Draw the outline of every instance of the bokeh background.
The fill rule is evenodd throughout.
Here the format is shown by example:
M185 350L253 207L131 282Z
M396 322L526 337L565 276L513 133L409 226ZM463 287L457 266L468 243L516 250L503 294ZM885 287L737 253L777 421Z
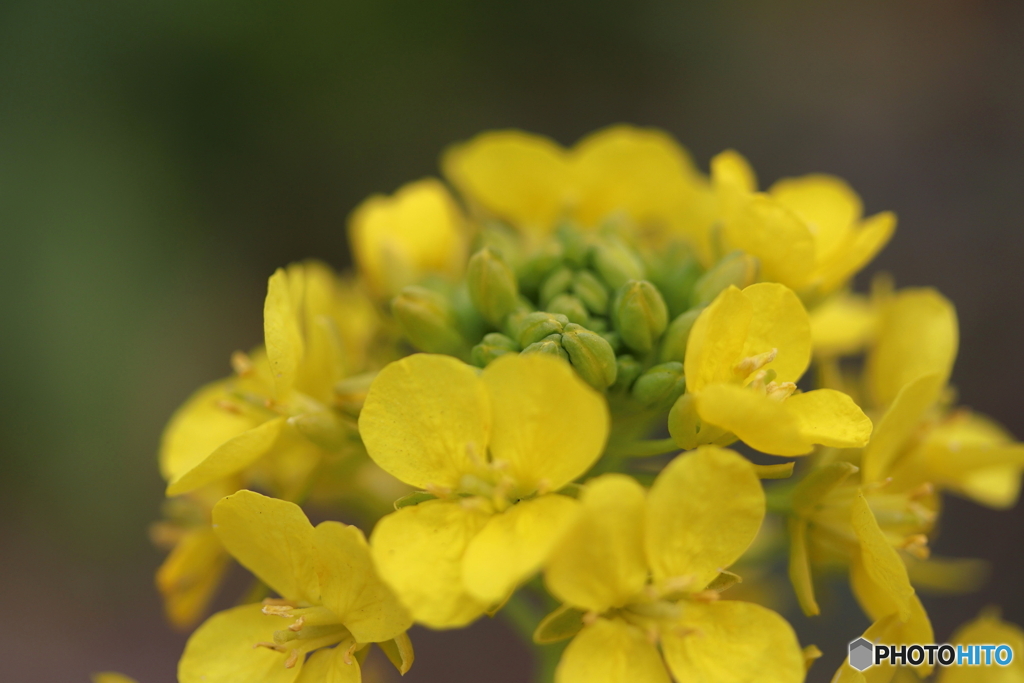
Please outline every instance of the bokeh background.
M1020 281L1024 247L1024 3L974 0L863 0L859 2L536 1L340 2L93 0L5 0L0 6L0 331L3 353L0 405L0 656L6 681L71 682L103 669L121 670L146 683L170 683L184 639L163 624L151 574L161 558L145 537L162 495L154 458L160 430L172 410L199 384L227 373L229 352L259 343L265 280L277 265L314 254L340 266L347 261L345 216L363 197L433 173L442 147L488 128L518 127L551 135L565 144L614 121L659 126L675 134L703 165L720 150L735 146L753 161L763 182L816 170L840 174L862 193L869 212L893 208L901 217L896 237L870 270L892 270L899 285L936 285L956 303L963 344L954 374L963 402L993 416L1024 437L1024 316ZM997 513L951 499L937 552L990 558L995 574L981 594L927 601L939 639L993 601L1011 621L1024 622L1024 512ZM497 621L463 632L415 635L418 659L410 681L526 681L529 655ZM831 649L810 680L827 680L864 621L853 615L825 628L798 618L802 639Z

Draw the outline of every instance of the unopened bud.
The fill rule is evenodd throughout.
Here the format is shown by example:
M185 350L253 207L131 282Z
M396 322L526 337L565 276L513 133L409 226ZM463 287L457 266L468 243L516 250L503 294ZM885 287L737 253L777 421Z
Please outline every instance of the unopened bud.
M607 313L609 297L608 291L602 282L589 270L585 270L574 273L572 283L572 291L586 306L593 314L602 315Z
M689 309L694 285L703 273L699 263L690 250L682 245L671 245L665 253L656 255L649 266L650 279L658 288L666 302L671 317L677 316Z
M518 283L514 271L496 251L490 248L483 248L471 257L468 264L466 277L472 302L484 317L494 325L499 326L506 316L518 306Z
M629 390L637 378L642 374L643 370L642 364L631 355L626 354L617 357L616 361L617 369L616 380L611 390L624 392Z
M594 267L608 286L612 289L618 289L631 280L642 280L645 276L645 271L643 263L635 252L620 240L612 238L606 238L594 248L592 255Z
M652 367L642 374L634 383L631 391L633 398L645 407L660 409L669 407L684 393L686 386L682 362L669 362Z
M759 264L756 257L740 252L735 252L726 256L695 282L691 299L691 306L705 306L711 302L723 291L732 285L742 289L754 283L757 277Z
M521 347L524 348L553 334L560 334L569 321L567 316L539 311L528 314L522 318L516 337Z
M577 324L570 324L565 327L561 337L561 344L567 353L572 364L581 377L592 386L600 390L604 390L615 382L617 372L616 357L612 348L603 337Z
M576 268L580 268L584 266L587 258L588 250L588 245L586 239L582 233L571 224L566 223L559 227L557 233L557 237L564 249L564 261L569 265Z
M512 339L503 334L497 333L489 333L483 337L481 342L472 348L470 356L473 364L479 367L484 367L497 358L508 353L516 353L520 350L518 344Z
M606 318L598 317L592 317L587 325L587 328L595 332L605 332L610 328Z
M613 316L615 327L626 346L639 353L650 352L668 325L668 311L663 299L655 286L649 282L641 280L631 280L621 287L617 294L613 309Z
M452 309L444 296L434 291L418 286L407 286L392 300L391 310L405 337L418 349L430 353L440 353L463 357L467 350L466 342L457 329Z
M549 312L557 314L565 315L571 323L576 323L582 325L588 325L590 318L589 314L583 303L575 296L568 294L560 294L555 297L547 304L546 308Z
M549 274L549 275L542 284L539 291L539 300L541 307L546 308L549 302L558 295L567 292L572 283L573 277L573 273L568 267L560 267Z
M569 361L569 357L566 351L561 344L561 334L552 334L540 340L525 347L522 352L523 354L540 353L556 356L564 360Z
M623 348L622 338L617 332L609 330L594 330L607 341L614 351L618 354Z
M696 320L704 308L695 308L678 315L669 325L662 339L659 354L659 361L663 363L673 361L684 362L689 335Z
M548 240L529 256L524 261L517 270L517 275L521 291L527 292L532 295L538 293L540 287L550 273L563 263L564 249L561 243L555 240Z

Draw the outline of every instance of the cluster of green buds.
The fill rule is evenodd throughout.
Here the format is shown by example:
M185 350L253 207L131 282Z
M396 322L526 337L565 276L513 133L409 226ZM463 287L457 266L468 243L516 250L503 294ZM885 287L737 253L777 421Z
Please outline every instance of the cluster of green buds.
M392 311L405 337L417 350L458 356L481 368L508 353L543 353L555 355L569 362L587 383L599 390L627 399L637 409L667 410L685 390L683 366L689 332L702 309L728 286L746 287L757 279L758 259L738 252L726 255L706 271L684 243L670 243L657 250L638 248L613 227L586 232L565 223L551 237L529 248L501 226L490 226L482 235L480 248L469 258L463 280L455 285L439 281L404 288L392 302Z

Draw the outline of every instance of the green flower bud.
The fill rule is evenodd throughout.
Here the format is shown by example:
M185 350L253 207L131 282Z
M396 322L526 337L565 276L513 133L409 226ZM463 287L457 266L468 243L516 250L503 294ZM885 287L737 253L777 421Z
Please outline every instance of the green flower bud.
M585 325L589 323L590 317L588 312L583 303L575 296L568 294L560 294L556 296L547 304L546 309L552 313L565 315L570 322Z
M556 296L568 291L573 279L573 273L568 267L560 267L550 274L541 286L539 293L539 302L543 308L547 308L549 302Z
M592 331L597 332L604 332L608 331L608 322L606 318L596 317L592 317L586 326Z
M689 334L697 318L703 310L703 307L691 309L677 316L669 325L661 341L661 346L659 352L659 361L663 363L671 361L684 362Z
M479 339L489 327L488 323L482 316L472 301L467 285L464 281L452 291L449 299L457 328L466 340Z
M518 344L512 339L503 334L497 333L489 333L483 337L482 341L471 349L470 359L473 364L479 367L484 367L497 358L508 353L517 353L520 349Z
M651 368L642 374L634 383L631 390L632 397L645 407L659 409L669 407L686 391L685 379L682 362L668 362Z
M600 315L606 314L608 309L609 295L608 291L602 282L589 270L583 270L574 274L572 284L572 291L586 306L592 313Z
M608 286L612 289L618 289L631 280L642 280L645 276L645 269L642 261L634 251L618 239L610 238L605 238L593 249L592 258L594 267Z
M617 332L609 330L594 330L606 340L617 354L621 351L623 346L621 337Z
M484 317L494 325L499 326L506 316L518 306L518 284L514 271L496 251L488 247L479 251L471 257L468 264L466 277L472 302Z
M623 392L628 391L637 378L642 374L643 370L642 364L630 355L626 354L617 357L616 361L617 369L616 381L612 387L612 391L618 391Z
M561 338L561 345L568 354L571 363L582 378L593 387L603 390L615 382L617 371L616 356L608 342L599 335L577 324L570 323L565 328Z
M626 346L639 353L650 352L668 325L668 312L665 303L656 287L648 281L638 280L631 280L621 287L617 294L613 309L613 320L616 329Z
M570 224L566 223L558 227L557 236L564 249L564 261L569 265L576 268L582 268L586 263L588 251L588 247L586 239L582 233Z
M569 361L569 357L566 351L561 344L561 334L552 334L540 340L525 347L522 352L523 354L538 353L542 353L556 356L564 360Z
M555 240L548 240L525 260L517 270L517 274L521 291L527 292L532 295L538 293L541 285L552 271L562 264L564 253L564 249L561 243Z
M692 306L705 306L715 299L717 295L733 284L742 289L754 283L757 277L759 265L757 259L751 255L735 252L721 259L717 264L698 279L694 285L691 300Z
M418 286L407 286L391 301L391 311L405 337L418 349L430 353L441 353L465 358L467 350L466 341L458 331L454 314L448 300L440 293Z
M522 318L515 337L524 349L528 346L552 334L560 334L569 321L564 315L539 311L528 314Z
M699 263L690 250L682 245L672 245L665 254L656 255L649 266L650 279L658 288L666 302L671 317L675 317L689 309L693 288L703 271Z

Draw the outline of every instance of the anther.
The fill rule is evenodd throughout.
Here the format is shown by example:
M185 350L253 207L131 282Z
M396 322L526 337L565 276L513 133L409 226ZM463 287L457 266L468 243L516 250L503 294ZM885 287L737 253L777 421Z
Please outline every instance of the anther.
M299 658L300 653L298 649L292 649L289 654L285 662L285 668L289 669L295 666Z
M249 356L245 353L241 351L235 351L231 357L231 366L236 374L243 377L251 373L253 368L252 362Z
M768 384L765 388L766 396L770 399L781 402L793 394L797 388L795 383L791 382L785 382L777 383L773 381Z
M774 348L769 351L756 355L745 358L738 363L734 368L735 373L743 378L762 368L776 359L778 352L778 348Z
M305 616L300 616L297 620L288 627L290 631L297 632L302 629L305 622Z

